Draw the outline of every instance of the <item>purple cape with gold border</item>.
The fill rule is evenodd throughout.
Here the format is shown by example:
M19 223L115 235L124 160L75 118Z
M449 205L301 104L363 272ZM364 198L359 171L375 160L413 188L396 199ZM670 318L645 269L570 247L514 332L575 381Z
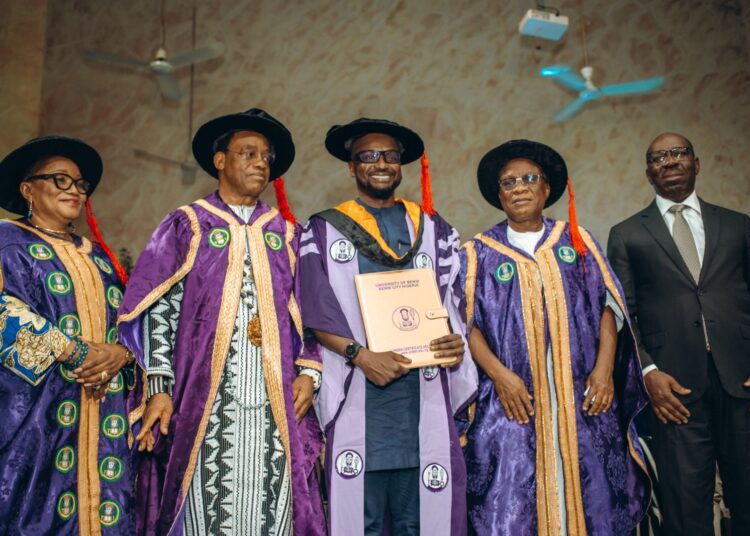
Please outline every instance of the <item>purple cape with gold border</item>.
M32 384L22 379L6 366L0 366L0 414L4 415L0 435L0 534L101 534L103 528L110 534L133 534L133 472L127 441L126 399L134 388L132 368L121 370L110 382L105 400L97 405L59 363L55 362ZM24 302L33 311L69 335L100 343L116 343L115 319L123 289L103 249L87 240L76 237L75 243L53 238L17 221L0 221L0 291ZM59 285L51 287L49 281L56 274ZM5 330L5 319L0 322L0 337ZM9 341L3 337L3 351Z
M163 438L155 427L157 441L152 455L144 455L138 475L138 502L136 516L138 534L181 534L185 500L195 469L198 450L202 444L208 419L223 372L239 301L245 245L242 230L244 225L218 195L214 193L168 215L155 231L140 258L131 277L118 320L121 341L134 351L140 364L145 368L141 323L148 308L178 281L184 279L185 285L173 356L175 379L173 390L174 412L168 436ZM320 428L312 411L297 425L294 413L292 383L296 376L295 359L302 354L301 320L295 290L296 257L300 230L282 218L276 210L259 200L247 227L251 257L258 294L262 333L263 369L273 416L281 434L290 467L294 534L323 534L325 521L313 466L321 448ZM304 359L297 359L296 364L321 369L319 357L306 355ZM134 408L136 418L144 409L142 397L140 408Z
M475 415L465 452L469 477L468 497L470 522L476 534L560 534L557 479L547 368L547 346L551 348L564 481L567 534L629 534L645 513L650 497L650 485L632 420L648 402L633 335L627 323L619 333L614 372L615 399L609 412L590 418L581 409L586 380L596 361L600 321L608 290L628 318L620 286L595 240L584 229L580 229L589 253L580 259L572 246L567 223L544 218L545 232L536 250L536 260L508 244L506 220L466 244L462 253L469 327L478 326L496 356L523 380L534 399L535 415L526 426L507 419L490 378L481 370Z

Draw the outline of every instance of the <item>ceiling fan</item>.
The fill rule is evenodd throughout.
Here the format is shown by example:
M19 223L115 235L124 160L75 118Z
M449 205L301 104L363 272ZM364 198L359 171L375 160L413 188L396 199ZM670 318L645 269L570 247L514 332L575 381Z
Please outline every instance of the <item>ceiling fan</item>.
M599 99L606 96L615 96L649 92L658 88L664 84L663 76L598 87L592 81L594 71L593 67L587 65L582 68L580 76L570 67L566 65L554 65L542 68L540 72L541 76L551 78L562 85L579 92L578 98L570 103L553 117L553 121L562 122L568 120L580 111L587 102Z
M220 43L212 43L196 48L194 41L192 49L178 54L170 58L167 53L166 46L166 30L164 8L164 0L162 0L160 17L161 41L152 60L143 60L129 57L113 55L105 52L91 49L82 49L82 57L102 64L137 68L151 71L155 76L161 92L165 99L179 100L185 95L174 75L174 71L183 67L200 63L221 56L224 51L224 45Z

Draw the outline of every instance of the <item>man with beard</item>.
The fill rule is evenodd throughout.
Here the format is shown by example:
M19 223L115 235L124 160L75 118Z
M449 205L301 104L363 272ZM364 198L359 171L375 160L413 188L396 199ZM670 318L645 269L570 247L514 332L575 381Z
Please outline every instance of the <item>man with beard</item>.
M607 251L610 261L623 286L638 342L645 382L653 407L654 454L659 476L659 494L667 534L712 535L712 499L717 461L724 486L725 500L731 512L732 534L750 534L750 345L750 217L706 202L696 196L695 183L701 166L690 141L680 134L662 133L650 145L646 154L646 174L657 196L649 206L611 229Z
M381 535L389 518L391 535L466 534L465 468L453 416L464 408L476 390L476 371L470 358L465 360L464 325L458 311L460 299L458 233L433 210L422 140L411 130L390 121L361 118L347 125L331 127L325 145L333 156L348 163L349 172L355 180L359 197L312 216L300 243L301 296L304 324L313 330L324 347L322 351L325 374L316 407L328 440L326 449L330 508L330 531L333 536L356 534ZM434 268L442 299L454 333L432 341L430 349L446 361L442 369L408 369L409 359L393 352L373 352L363 346L365 339L353 275L391 270L410 269L418 265ZM421 158L423 166L423 206L394 197L402 178L401 166ZM439 466L448 477L441 487L430 486L431 467ZM347 472L339 469L348 455L365 471ZM353 253L342 259L338 254L341 241L346 241Z

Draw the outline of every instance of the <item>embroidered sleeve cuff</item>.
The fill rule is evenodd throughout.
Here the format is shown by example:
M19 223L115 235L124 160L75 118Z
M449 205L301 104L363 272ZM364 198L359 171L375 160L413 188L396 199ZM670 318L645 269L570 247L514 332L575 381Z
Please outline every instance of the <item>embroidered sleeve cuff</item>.
M300 375L306 375L310 377L313 381L313 387L315 392L319 391L322 381L322 376L320 372L314 369L308 368L302 368L298 371Z
M309 359L300 358L295 361L295 365L300 369L312 369L322 373L323 369L322 362L317 361Z
M622 310L619 306L615 299L607 289L606 294L606 300L605 307L609 307L613 312L615 316L616 326L618 332L620 332L624 324L624 314Z
M173 380L167 376L161 375L148 375L148 400L157 394L165 393L172 397L172 392Z

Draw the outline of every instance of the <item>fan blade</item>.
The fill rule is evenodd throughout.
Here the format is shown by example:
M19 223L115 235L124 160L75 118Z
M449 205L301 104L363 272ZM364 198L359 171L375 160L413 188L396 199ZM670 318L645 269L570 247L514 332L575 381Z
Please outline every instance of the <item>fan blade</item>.
M659 88L664 82L664 77L654 77L656 78L646 79L619 84L610 85L600 88L601 93L608 96L647 92Z
M110 65L114 65L143 68L148 68L150 62L130 58L112 55L91 49L84 49L80 52L84 58L97 62Z
M579 98L573 101L554 116L553 120L557 122L562 122L568 120L581 110L581 109L588 100L591 100L583 97L579 97Z
M576 91L586 90L587 86L584 80L568 66L564 65L553 65L541 69L540 74L543 77L551 78L559 83Z
M179 100L184 96L183 92L174 76L170 73L161 73L155 72L156 78L163 96L168 99L175 100Z
M133 151L134 156L149 161L161 164L165 164L182 166L184 164L182 162L167 158L163 156L157 155L144 150L136 148Z
M214 43L205 46L199 47L189 51L181 53L173 57L169 60L171 64L175 69L191 64L197 63L218 57L222 55L225 49L224 45L221 43Z

